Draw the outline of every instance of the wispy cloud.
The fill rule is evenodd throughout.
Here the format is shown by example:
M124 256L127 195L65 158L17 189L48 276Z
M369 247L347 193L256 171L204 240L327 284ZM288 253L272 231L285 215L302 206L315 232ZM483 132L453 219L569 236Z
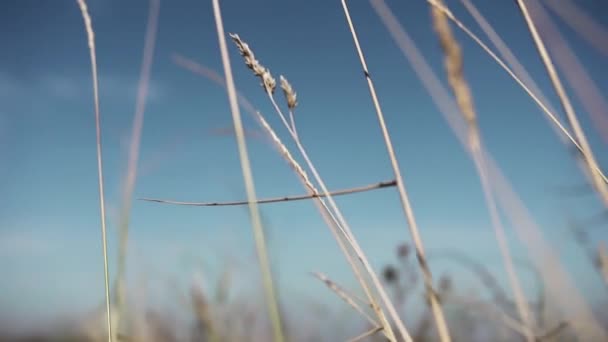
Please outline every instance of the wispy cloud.
M52 73L42 74L30 79L19 78L6 71L0 71L0 98L13 101L19 101L27 99L38 98L45 96L61 100L74 100L86 96L90 96L90 80L88 75L79 75L75 76ZM138 80L136 76L127 76L114 74L100 75L100 91L102 100L120 100L135 101L137 90ZM158 81L151 80L149 87L147 100L151 102L158 102L163 100L166 96L168 88Z

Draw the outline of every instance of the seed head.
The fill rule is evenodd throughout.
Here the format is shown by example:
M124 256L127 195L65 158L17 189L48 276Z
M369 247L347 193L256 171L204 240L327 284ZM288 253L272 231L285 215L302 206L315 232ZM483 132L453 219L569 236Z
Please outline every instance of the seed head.
M276 88L276 80L273 78L268 69L266 69L262 77L262 80L264 88L271 93L275 93L274 92Z
M410 250L410 248L408 244L406 243L402 243L404 244L400 244L397 249L397 256L401 259L405 259L409 256Z
M287 101L288 108L292 110L297 106L297 95L290 83L287 80L284 76L280 75L280 81L282 90L283 88L284 95Z
M248 44L242 41L238 34L229 34L231 38L235 43L241 55L244 59L246 66L253 71L254 75L258 77L262 80L262 84L263 88L271 93L274 93L276 86L276 81L271 75L269 70L267 69L256 59L254 54Z
M397 281L398 277L398 272L396 268L391 265L387 265L384 269L383 272L383 276L386 282L388 283L392 283Z

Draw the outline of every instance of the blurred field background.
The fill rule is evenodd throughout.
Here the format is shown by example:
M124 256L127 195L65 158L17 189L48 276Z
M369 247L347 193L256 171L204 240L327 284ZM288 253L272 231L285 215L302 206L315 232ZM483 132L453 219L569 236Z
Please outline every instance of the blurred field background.
M247 68L230 33L237 33L278 82L274 97L286 115L292 108L298 136L330 192L367 186L373 189L334 198L413 341L448 341L437 330L433 299L441 306L452 341L600 341L608 335L608 275L606 197L589 167L589 152L580 152L557 128L542 109L473 39L450 21L451 31L462 53L462 70L476 113L474 126L462 119L443 59L450 53L437 29L439 12L430 9L445 6L519 75L570 133L574 130L521 11L521 3L528 4L599 167L607 164L608 3L599 0L437 1L327 1L223 0L221 10L234 83L239 93L246 145L258 199L312 194L254 114L259 110L320 192L324 193L254 73ZM96 48L110 295L115 341L270 341L278 339L256 244L230 105L212 1L174 0L87 0ZM0 3L0 211L0 341L108 341L97 160L94 98L87 35L78 1L9 0ZM308 199L258 204L284 341L391 341L390 327L395 331L394 340L405 340L382 299L377 300L389 323L382 325L323 218L320 201ZM373 81L425 249L425 260L432 273L433 292L426 288L409 221L404 216L394 174L365 76ZM513 265L531 316L526 322L506 271L495 233L497 218L503 226ZM145 201L141 198L196 202L246 201L244 206L191 206ZM346 2L369 70L364 74L342 5ZM279 75L285 76L297 94L297 107L288 108ZM476 126L484 153L476 160L469 139ZM516 59L505 54L484 22L498 34ZM340 297L342 293L362 307L367 319ZM484 192L479 171L487 170L489 195ZM364 279L381 298L372 277ZM527 79L514 60L527 69Z

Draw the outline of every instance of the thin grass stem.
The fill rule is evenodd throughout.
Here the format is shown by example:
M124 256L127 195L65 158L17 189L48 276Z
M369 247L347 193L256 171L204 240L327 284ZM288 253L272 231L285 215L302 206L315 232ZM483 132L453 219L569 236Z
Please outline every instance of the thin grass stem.
M106 212L105 206L104 185L102 151L99 99L98 79L95 42L95 38L91 19L86 2L85 0L77 0L84 22L87 35L91 64L91 70L93 86L95 118L96 137L97 170L98 176L99 198L102 241L103 257L106 315L108 335L108 341L113 342L113 337L111 316L110 299L109 272L107 245Z
M424 248L412 207L405 186L398 162L393 147L392 143L376 93L375 88L371 79L363 53L345 0L342 0L342 5L360 60L376 112L379 124L383 134L384 140L394 173L403 210L406 217L415 248L418 262L422 272L425 285L441 341L446 342L451 341L449 330L442 310L436 294L433 288L433 284L432 275L425 256ZM409 335L406 331L404 325L397 325L401 333L404 338ZM396 312L389 311L395 320L400 321Z
M260 215L256 202L256 196L252 172L249 160L241 117L237 99L237 94L233 78L232 73L219 2L219 0L212 0L214 15L226 81L228 96L235 129L245 186L249 203L249 209L262 276L266 299L267 308L273 328L273 336L275 342L281 342L285 340L279 309L273 282L269 259L267 253L266 243Z

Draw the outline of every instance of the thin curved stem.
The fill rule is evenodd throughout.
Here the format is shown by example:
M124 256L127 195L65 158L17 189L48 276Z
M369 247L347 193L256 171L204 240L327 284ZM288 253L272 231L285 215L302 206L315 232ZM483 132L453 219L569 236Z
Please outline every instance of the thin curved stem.
M108 334L108 341L113 342L110 300L109 271L107 245L106 213L105 206L104 185L102 153L101 130L100 120L99 99L98 78L96 56L95 41L91 18L88 11L87 5L85 0L77 0L85 25L88 41L91 63L91 69L93 86L95 118L96 136L97 170L98 176L99 198L103 255L104 277L106 308L106 315Z
M282 202L290 202L321 197L346 195L369 191L391 187L396 185L396 181L386 181L359 187L345 189L333 191L328 194L321 193L290 196L285 196L261 199L256 200L256 204L264 204ZM233 206L246 205L250 202L246 200L223 202L192 202L167 200L152 198L139 198L143 201L190 206Z

